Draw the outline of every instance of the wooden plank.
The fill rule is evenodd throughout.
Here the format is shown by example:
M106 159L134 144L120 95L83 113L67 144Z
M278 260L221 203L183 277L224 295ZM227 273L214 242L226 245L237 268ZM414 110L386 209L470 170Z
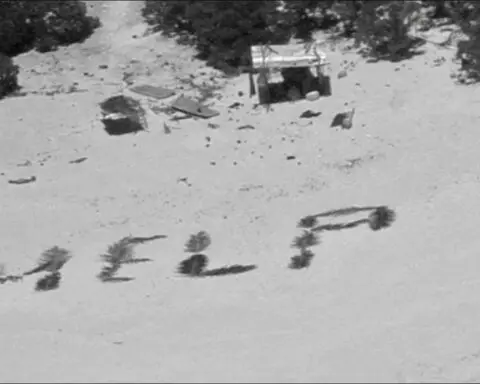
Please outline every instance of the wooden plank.
M154 98L159 100L167 98L175 95L175 92L160 86L155 86L147 84L140 85L136 85L128 89L131 91L138 94L149 97Z
M181 96L173 102L172 107L173 108L187 114L203 118L210 118L219 115L219 112L202 105L194 100L188 98L183 96Z

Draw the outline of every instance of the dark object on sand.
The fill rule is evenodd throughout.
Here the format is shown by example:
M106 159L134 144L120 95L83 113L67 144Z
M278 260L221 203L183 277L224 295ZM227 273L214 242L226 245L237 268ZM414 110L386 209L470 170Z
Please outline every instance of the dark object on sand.
M352 109L352 110L346 113L344 118L342 122L342 128L345 129L351 129L353 125L353 119L355 112L355 108Z
M305 249L306 250L302 250L301 254L292 257L289 266L290 269L301 269L308 268L311 264L311 262L314 256L313 252L309 250Z
M146 112L141 106L139 102L132 98L120 95L109 98L100 104L103 116L102 121L108 134L113 135L119 135L137 132L147 129L147 124L145 116Z
M321 115L321 112L314 112L311 110L305 110L300 116L300 118L310 118L317 117Z
M128 118L123 118L111 119L105 118L107 119L102 119L103 125L104 123L105 131L110 135L120 135L134 133L141 131L143 131L142 125L132 121Z
M138 94L160 100L173 96L176 93L173 91L159 86L146 85L137 85L128 89L131 91Z
M204 118L210 118L219 115L219 112L211 109L199 103L194 100L181 96L173 102L172 107L174 109L193 116Z
M36 181L36 177L34 176L32 176L28 178L23 178L8 180L8 183L11 184L18 184L16 185L31 183Z
M221 276L234 275L245 273L256 269L258 267L255 265L230 265L232 266L227 266L209 270L203 272L202 276L207 277Z
M237 127L237 130L255 130L255 127L251 125L247 124L248 125L244 125Z
M331 77L326 75L321 78L319 88L320 95L325 96L332 96Z
M49 274L48 274L37 281L35 289L37 291L45 291L57 289L59 287L61 279L61 275L60 272L54 272Z
M355 113L355 109L354 108L348 112L344 112L336 114L330 126L331 127L337 127L339 126L343 128L341 129L348 129L352 128L353 122L353 118Z
M85 157L83 157L73 160L69 161L70 164L78 164L83 162L87 160L89 158Z

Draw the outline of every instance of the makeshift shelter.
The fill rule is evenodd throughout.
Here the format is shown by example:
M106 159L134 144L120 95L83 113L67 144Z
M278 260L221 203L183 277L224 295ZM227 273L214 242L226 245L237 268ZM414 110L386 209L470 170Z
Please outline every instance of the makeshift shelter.
M306 96L309 92L318 91L320 95L329 96L331 92L330 78L326 73L325 67L328 63L325 54L317 48L319 44L315 41L306 44L272 45L259 45L251 46L252 70L250 76L251 95L258 92L259 104L268 104L277 99L297 100ZM274 82L272 77L280 72L283 81ZM256 90L252 72L257 72Z
M147 122L145 117L146 113L139 102L132 98L122 95L118 95L109 98L101 103L99 104L102 111L102 121L108 134L113 135L119 135L138 132L147 129Z

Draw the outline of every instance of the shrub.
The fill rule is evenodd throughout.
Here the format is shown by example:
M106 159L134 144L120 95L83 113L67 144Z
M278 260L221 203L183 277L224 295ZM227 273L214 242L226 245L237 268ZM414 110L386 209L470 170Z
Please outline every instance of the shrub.
M304 39L310 39L313 31L320 29L328 29L328 28L336 25L340 20L338 16L334 11L335 6L339 3L346 3L341 1L329 0L298 0L285 2L284 6L282 7L283 15L292 27L297 38ZM347 4L352 2L350 0Z
M12 59L0 53L0 99L15 91L19 88L18 83L18 78L19 70L18 66L13 63Z
M143 14L149 23L166 34L186 34L194 36L193 40L201 58L206 59L209 64L221 68L245 65L249 65L249 45L263 44L285 43L292 34L292 24L284 14L277 9L279 2L266 0L252 1L159 1L147 0Z
M47 51L55 49L58 45L69 44L84 41L100 24L98 19L88 16L86 6L81 0L67 0L58 2L42 1L24 1L0 0L0 52L9 55L14 55L28 50L35 47L41 51Z
M57 2L50 6L42 19L38 21L35 32L36 36L36 48L40 47L44 50L50 46L50 50L54 49L59 45L66 45L82 41L89 37L100 24L99 20L86 15L87 9L83 2L75 0Z
M458 41L457 46L457 51L456 55L461 63L462 77L460 80L467 83L480 81L480 3L466 1L459 4L452 4L449 9L451 15L456 24L460 26L462 32L466 35L467 39Z
M458 48L458 57L462 62L462 68L469 78L480 78L480 43L479 18L480 3L472 1L438 0L420 0L416 1L400 0L308 0L284 1L202 1L198 0L184 1L176 0L168 1L146 0L143 15L151 26L167 35L176 35L186 42L193 43L198 50L200 56L216 67L224 70L250 64L248 48L250 45L284 43L292 36L308 39L314 30L328 28L338 24L342 33L347 36L355 36L356 43L366 46L365 54L376 58L401 59L409 56L422 40L413 38L409 32L414 23L423 30L432 27L434 18L446 18L461 26L464 33L471 37L468 43L463 42ZM422 7L428 12L419 12Z

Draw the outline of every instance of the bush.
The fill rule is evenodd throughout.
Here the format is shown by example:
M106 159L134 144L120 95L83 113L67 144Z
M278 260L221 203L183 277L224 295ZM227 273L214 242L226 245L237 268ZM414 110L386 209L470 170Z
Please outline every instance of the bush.
M206 59L209 64L218 67L248 65L250 61L249 56L249 47L256 44L283 43L287 41L292 34L291 21L286 18L285 14L277 9L279 2L275 1L260 0L255 2L247 1L162 1L147 0L143 13L147 21L157 29L168 35L176 34L181 35L191 35L200 57Z
M17 76L18 76L19 70L18 66L13 63L12 59L7 56L0 54L0 99L11 93L15 91L19 88Z
M400 59L411 56L412 51L423 41L411 37L410 29L414 24L425 30L434 25L433 19L446 18L458 25L471 40L467 43L463 42L458 48L458 58L462 60L462 69L472 77L480 77L480 3L472 1L438 0L409 1L405 0L302 0L284 2L278 1L202 1L198 0L184 1L176 0L168 1L146 0L143 15L147 21L156 31L160 31L169 36L176 35L186 42L193 43L198 50L199 56L220 69L249 65L249 45L283 43L293 36L309 39L312 31L337 26L345 36L355 36L356 44L366 46L366 54L381 59Z
M86 15L87 10L85 4L79 1L62 1L50 8L42 19L37 25L36 34L36 46L43 44L45 45L45 40L50 41L52 45L52 49L55 49L57 45L66 45L82 41L89 37L100 24L99 20Z
M416 41L409 35L410 29L415 20L412 16L420 4L416 2L396 1L370 1L363 4L358 17L355 37L357 44L366 44L368 50L368 54L377 58L401 58L407 56Z
M460 80L467 83L480 81L480 3L465 1L458 4L452 4L449 11L453 19L460 27L462 32L466 35L467 39L458 41L456 54L461 63L462 76Z
M186 15L189 2L183 1L166 1L146 0L145 5L142 11L143 16L148 24L152 26L154 31L162 31L165 35L170 36L177 34L194 34L192 22L188 20Z
M328 28L340 23L346 36L355 33L357 44L367 44L368 53L378 57L391 56L402 56L408 53L413 46L414 41L408 35L409 29L413 21L412 14L421 6L420 2L402 1L373 1L301 0L288 2L272 1L169 1L161 1L147 0L143 14L149 23L169 36L173 34L191 36L200 56L216 67L222 67L225 63L231 66L249 65L249 49L250 45L285 43L293 36L309 39L313 30Z
M28 50L34 47L43 52L55 49L59 46L84 41L100 24L99 19L88 16L86 6L83 2L76 0L66 0L58 2L40 1L0 0L0 52L9 55L14 55Z

